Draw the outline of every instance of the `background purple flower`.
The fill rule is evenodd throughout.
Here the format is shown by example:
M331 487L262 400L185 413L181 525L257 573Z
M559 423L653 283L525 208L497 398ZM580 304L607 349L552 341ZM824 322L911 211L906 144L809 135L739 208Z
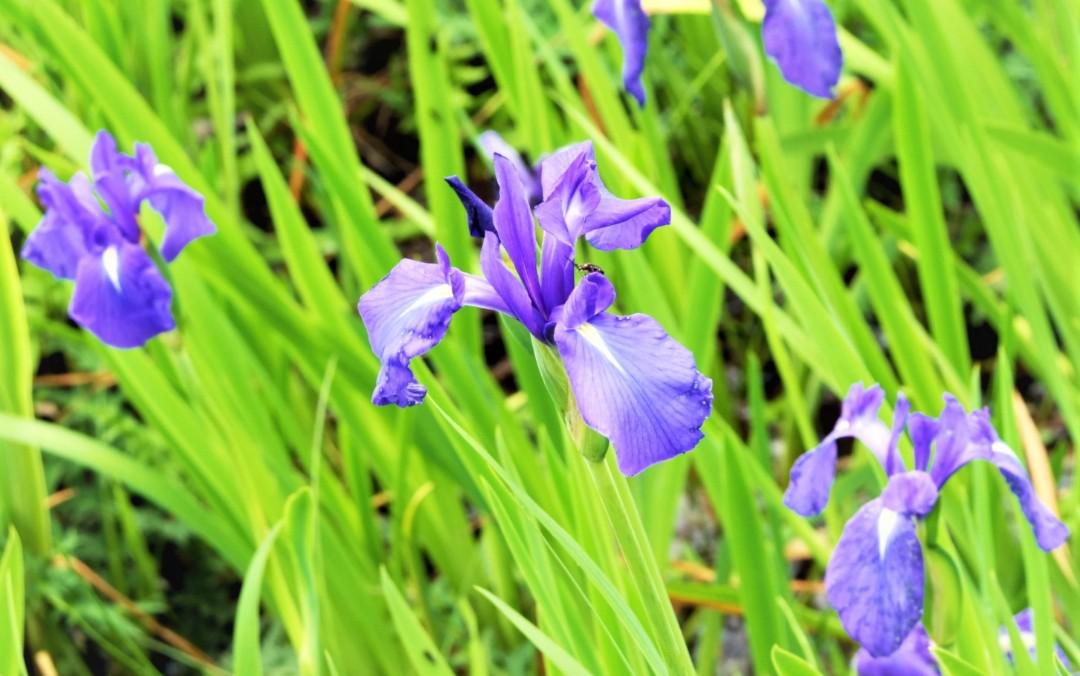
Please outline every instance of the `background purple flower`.
M205 215L202 197L178 179L169 168L159 163L148 146L137 143L134 157L120 153L112 136L104 129L97 134L91 153L93 184L83 173L76 173L67 185L43 168L37 190L45 210L41 223L30 235L22 251L23 258L61 278L76 281L68 313L74 321L114 348L138 347L152 337L176 327L171 311L172 291L142 244L142 234L136 217L144 199L161 214L166 226L161 252L165 261L172 261L191 240L214 232L214 226Z
M909 419L907 400L900 394L891 430L876 418L884 397L881 387L856 384L847 393L839 422L819 446L801 457L794 465L784 499L786 506L807 517L824 509L835 473L836 439L851 436L865 443L886 472L888 482L881 496L865 504L847 523L826 570L826 593L847 631L872 657L885 657L898 650L921 617L923 605L923 559L913 520L925 517L935 506L940 490L957 470L976 459L994 463L1017 498L1041 548L1047 551L1063 544L1069 531L1035 496L1026 472L1013 452L1000 440L990 423L987 409L968 414L953 396L946 394L944 410L936 420L916 412ZM915 468L907 471L897 449L900 434L906 425L914 448Z
M377 404L413 405L422 402L426 392L409 367L409 362L434 347L445 335L452 315L463 306L471 305L502 312L520 321L536 340L554 347L560 356L583 421L612 442L620 470L628 476L692 448L703 438L700 429L712 406L711 381L697 370L691 353L668 335L656 321L645 315L617 316L608 312L616 297L613 286L601 273L589 273L575 286L573 256L575 242L552 236L547 230L539 248L533 215L519 165L497 153L493 159L500 196L493 211L458 181L450 182L465 206L471 232L482 235L481 262L483 277L468 275L450 266L446 253L437 246L437 264L404 260L361 298L358 309L368 331L370 342L382 365L372 400ZM557 153L554 162L544 165L541 174L548 177L564 159ZM577 158L591 158L591 152L578 152Z
M595 17L615 33L623 50L622 76L625 89L633 96L640 106L644 106L645 94L641 80L648 44L648 36L650 21L643 9L640 0L596 0L592 10Z
M823 98L831 98L833 86L838 82L843 60L837 37L836 26L828 6L821 0L764 0L766 11L762 27L762 35L766 54L777 64L785 80L812 95Z

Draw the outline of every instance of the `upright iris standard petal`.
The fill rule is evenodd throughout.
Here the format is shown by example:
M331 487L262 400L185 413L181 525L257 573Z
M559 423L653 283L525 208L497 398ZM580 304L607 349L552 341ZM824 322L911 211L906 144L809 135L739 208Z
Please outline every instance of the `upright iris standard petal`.
M533 304L542 309L543 303L537 267L537 247L536 232L531 211L520 179L511 162L500 155L494 155L495 172L500 194L493 213L495 230Z
M907 636L896 652L884 657L875 657L863 648L858 651L855 658L855 667L859 676L935 676L940 673L936 660L930 650L931 642L928 634L922 624L918 624Z
M492 233L486 233L481 252L480 261L483 274L513 316L520 321L538 340L543 340L544 332L545 318L532 302L528 293L520 282L503 263L498 237Z
M80 261L91 250L95 230L99 228L103 220L100 213L88 208L79 198L71 186L60 181L47 169L39 171L38 195L45 209L43 219L28 238L21 252L23 258L61 279L75 279ZM72 184L86 181L85 176L78 174L72 179Z
M613 445L620 471L627 475L634 475L651 465L692 449L702 438L701 426L710 412L712 399L711 381L697 370L691 353L668 335L656 321L645 315L615 316L604 311L614 299L614 291L606 278L598 273L591 273L581 280L556 318L554 338L583 419L589 426L609 439Z
M777 64L785 80L812 95L823 98L831 98L833 88L839 79L843 58L838 41L836 26L830 11L824 0L765 0L766 13L763 22L762 33L765 51Z
M539 170L543 199L546 200L550 198L555 189L560 183L569 167L577 161L580 156L584 155L587 162L596 163L594 147L591 141L586 141L561 148L553 153L542 158L539 166Z
M939 432L939 426L937 420L921 413L913 413L908 420L908 432L913 445L915 470L926 471L929 467L933 442Z
M574 276L573 247L565 244L552 237L545 237L542 244L541 261L541 289L545 307L555 308L564 303L574 287Z
M216 228L205 212L204 198L178 178L171 168L159 162L150 147L144 144L136 144L136 159L142 183L138 198L148 200L153 208L161 215L166 227L161 247L162 258L171 263L192 240L216 233Z
M886 450L884 468L888 476L892 476L905 470L905 466L898 449L899 439L905 428L911 404L902 392L897 394L897 402L895 407L891 431Z
M138 213L138 198L135 194L128 178L128 173L135 170L134 158L119 152L115 139L107 130L102 129L97 132L91 151L90 160L95 189L109 209L109 214L125 238L133 244L138 243L140 231L136 217Z
M140 346L154 336L176 328L171 311L171 290L150 258L142 248L118 238L98 253L84 256L79 263L74 290L69 309L71 318L107 344L119 348L130 348Z
M582 235L596 248L607 251L618 249L631 249L641 246L654 229L670 223L671 207L662 199L654 197L625 200L614 196L607 190L599 176L591 144L580 144L558 152L542 161L541 177L544 188L544 201L536 207L537 218L545 232L572 246Z
M862 507L846 525L826 570L825 582L828 601L837 611L845 630L874 657L882 657L895 653L922 616L924 579L923 557L912 519L886 508L880 500L872 500Z
M463 306L466 282L462 273L451 267L447 254L441 247L437 247L438 262L433 264L402 259L387 276L361 298L358 309L367 330L372 349L382 363L372 401L377 405L395 404L403 407L422 403L427 389L417 381L409 365L411 360L427 352L445 336L453 314Z
M623 55L622 77L625 88L636 100L640 106L644 106L645 94L641 81L648 44L648 36L650 21L642 7L641 0L596 0L593 6L593 15L615 33L622 47Z
M812 516L821 512L827 504L835 472L836 444L837 439L854 437L868 447L882 465L886 466L891 439L890 430L878 418L878 412L884 399L884 392L877 385L865 389L861 383L855 383L849 390L842 404L841 416L832 430L816 448L800 457L792 467L789 485L785 492L784 501L789 508L804 516Z
M517 150L503 139L495 130L489 130L480 134L477 140L489 159L497 154L501 155L511 162L517 171L524 187L530 204L534 204L541 200L541 187L538 175L525 161Z
M495 232L492 208L480 198L456 176L445 177L446 182L456 193L466 213L468 227L471 237L483 238L485 232Z

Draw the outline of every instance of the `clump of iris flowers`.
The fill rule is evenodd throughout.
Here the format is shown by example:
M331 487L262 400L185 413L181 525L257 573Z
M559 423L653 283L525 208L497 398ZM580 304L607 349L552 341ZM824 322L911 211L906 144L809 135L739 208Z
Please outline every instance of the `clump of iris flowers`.
M898 396L891 430L877 416L885 396L880 387L855 384L844 399L840 420L817 447L799 458L791 470L791 480L783 498L787 507L804 516L816 515L826 507L836 469L837 439L854 438L862 442L880 463L889 480L880 497L867 502L847 523L825 572L827 600L836 609L846 630L872 658L883 658L895 654L908 640L918 646L919 638L910 636L923 615L924 572L922 549L916 534L915 520L926 517L936 505L941 490L956 471L972 461L983 460L995 465L1016 497L1041 549L1049 551L1063 544L1069 535L1068 528L1037 499L1026 472L1013 451L998 438L985 408L968 414L954 397L945 394L945 407L937 419L916 412L908 417L909 405L903 395ZM897 447L906 426L914 450L914 468L908 470Z
M471 234L483 239L480 258L482 277L453 268L446 252L436 245L437 263L404 260L360 299L358 308L381 367L372 402L381 405L411 406L423 402L426 392L409 367L410 361L432 349L446 334L453 314L466 305L500 312L519 321L535 339L542 354L558 354L574 401L558 403L577 410L586 425L611 441L619 469L627 476L694 448L702 437L701 426L711 410L712 382L697 369L693 355L665 332L654 319L641 313L622 317L609 311L615 301L615 289L603 273L592 271L576 281L575 248L580 237L603 251L639 247L653 230L670 221L670 207L658 197L623 201L610 193L599 178L592 144L584 143L561 150L543 159L536 173L515 156L493 155L499 198L493 210L455 177L447 178L465 206ZM531 209L527 183L537 172L540 203ZM544 233L539 248L534 215Z
M136 143L134 155L119 153L114 137L102 129L95 138L90 157L92 179L78 171L67 184L57 179L48 169L41 169L37 190L46 212L37 228L31 233L22 250L22 257L61 279L74 280L75 285L69 308L69 316L105 343L118 348L139 347L151 338L176 327L171 308L172 291L144 245L144 238L137 217L144 201L160 214L166 226L159 253L165 262L172 262L193 239L215 233L215 226L206 216L202 196L181 181L169 167L158 162L150 146Z
M839 80L843 59L832 14L823 0L764 0L765 14L762 26L762 36L765 52L776 64L787 82L816 97L831 98L833 89ZM641 0L596 0L592 10L595 17L615 33L623 49L622 77L625 88L642 107L645 101L645 94L641 79L647 50L650 19L643 9Z

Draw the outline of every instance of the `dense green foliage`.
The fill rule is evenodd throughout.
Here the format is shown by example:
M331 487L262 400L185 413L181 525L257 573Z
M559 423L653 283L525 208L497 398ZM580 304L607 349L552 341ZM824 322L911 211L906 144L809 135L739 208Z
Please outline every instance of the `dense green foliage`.
M59 673L717 673L846 673L853 646L820 593L821 572L845 520L884 479L864 449L850 454L824 517L814 523L780 504L790 464L831 426L838 398L857 380L907 392L917 409L936 412L947 390L967 405L990 404L998 431L1025 459L1040 495L1080 532L1075 451L1080 425L1080 11L1072 0L836 0L846 67L837 102L819 102L786 85L760 52L758 1L652 3L696 12L656 15L645 79L650 104L639 111L619 89L619 44L572 0L356 0L339 3L284 0L4 0L0 19L0 519L13 525L0 566L0 673L18 673L24 624L28 657L53 661ZM377 367L354 304L404 254L427 259L436 238L465 271L479 267L460 207L442 177L458 173L479 189L492 179L473 142L491 127L533 159L575 140L593 139L606 184L619 195L663 195L674 219L636 252L586 254L618 283L620 312L648 312L689 348L715 384L715 408L698 449L626 481L608 462L588 463L569 440L522 329L468 309L418 372L430 392L426 404L403 411L369 404ZM16 259L20 244L42 215L31 191L39 165L64 178L86 165L93 132L109 128L125 147L142 140L201 193L220 233L194 244L171 269L179 329L133 351L110 350L66 320L70 285ZM998 646L998 629L1023 607L1034 608L1041 665L1057 642L1080 665L1080 586L1076 539L1050 556L1039 551L1010 493L990 467L972 466L960 472L925 526L931 594L925 619L947 674L1041 673L1022 652L1011 666ZM160 218L144 210L143 227L160 233Z

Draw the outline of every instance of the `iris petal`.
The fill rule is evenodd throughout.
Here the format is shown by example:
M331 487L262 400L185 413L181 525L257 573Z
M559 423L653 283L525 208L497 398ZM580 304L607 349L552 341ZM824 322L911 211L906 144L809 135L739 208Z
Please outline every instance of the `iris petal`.
M372 401L378 405L396 404L403 407L421 403L426 395L426 388L417 381L409 366L411 360L429 351L446 335L453 314L463 305L466 283L462 273L450 266L448 257L441 247L437 247L438 263L423 263L407 259L401 261L377 284L360 299L358 309L367 330L372 349L382 363Z
M847 523L826 570L825 583L829 603L836 609L847 632L874 657L888 656L896 651L920 619L923 606L923 557L912 519L884 507L882 500L872 500L862 507Z
M896 652L884 657L875 657L863 648L858 651L855 658L855 666L859 676L936 676L939 672L936 660L930 650L930 638L922 624L918 624L908 635Z
M492 233L487 233L481 251L480 263L484 276L509 310L510 314L516 318L537 338L542 340L545 321L532 302L527 292L521 283L503 262L498 237Z
M821 444L798 458L791 469L789 483L784 495L784 505L803 516L813 516L820 513L827 505L836 470L837 445L831 436L825 438Z
M158 162L150 147L144 144L136 144L136 155L143 184L137 194L138 199L148 199L152 207L161 215L166 227L161 246L162 257L167 261L172 262L188 244L195 239L213 234L217 229L205 213L204 197L188 186L167 166Z
M609 439L613 446L620 472L632 476L651 465L691 450L702 438L701 426L711 410L712 382L697 370L691 353L668 335L654 319L641 314L619 317L603 311L615 297L603 275L594 273L587 276L572 293L555 328L554 337L582 416L586 424Z
M831 98L833 88L839 79L843 58L837 38L836 26L828 6L821 0L765 0L766 13L763 21L762 32L765 51L777 64L785 80L812 95L823 98Z
M593 6L593 15L615 33L622 47L623 55L622 76L625 89L633 96L640 106L644 106L645 94L641 81L648 44L649 19L642 7L641 0L597 0Z
M119 348L130 348L140 346L155 335L172 330L175 324L171 311L171 289L142 247L119 240L97 253L84 256L79 264L74 291L69 308L71 318L107 344Z
M536 173L525 161L517 150L507 142L495 130L487 130L479 135L477 140L490 160L497 154L501 155L508 159L517 171L527 194L530 204L538 202L541 198L541 187Z
M495 230L532 302L542 309L543 303L537 268L537 249L536 232L531 211L519 176L510 161L500 155L494 155L496 179L499 186L500 195L493 212Z
M468 227L471 237L483 238L485 232L495 232L492 210L490 206L481 199L456 176L445 177L446 182L456 193L466 213Z
M1046 551L1055 549L1063 544L1069 538L1069 530L1039 499L1034 491L1027 473L1011 449L1001 442L997 442L988 459L996 466L1009 487L1018 500L1023 514L1031 526L1039 546Z
M45 210L42 220L28 238L21 252L23 258L63 279L75 279L80 261L90 250L95 229L99 226L102 220L101 215L85 207L77 197L71 186L60 181L45 168L39 172L38 194ZM85 176L77 175L72 180L73 185L78 180L86 181Z
M801 456L792 467L790 481L784 497L785 505L803 516L812 516L821 512L827 504L835 471L836 441L842 438L855 438L867 446L884 468L887 464L889 449L893 441L891 432L878 418L878 412L884 399L884 392L876 385L866 388L860 382L852 385L843 401L841 416L834 428L815 449Z

